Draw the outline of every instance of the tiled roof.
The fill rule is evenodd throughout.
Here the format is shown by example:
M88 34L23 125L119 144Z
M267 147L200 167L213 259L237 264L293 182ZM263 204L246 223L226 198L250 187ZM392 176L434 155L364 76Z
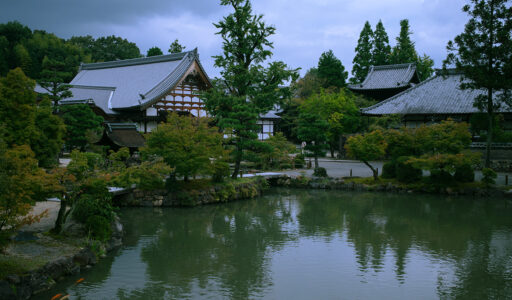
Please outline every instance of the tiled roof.
M105 87L109 87L114 89L113 94L106 100L105 95L90 95L97 106L107 109L105 112L110 113L119 109L136 108L149 105L158 99L170 89L174 88L178 82L193 63L196 61L204 73L198 57L197 48L192 51L174 54L132 59L119 61L85 64L81 65L80 70L76 77L69 83L74 86ZM96 90L90 89L90 93L100 93ZM69 99L75 99L78 97L75 96Z
M85 86L75 85L68 89L72 92L73 96L60 101L60 105L73 104L84 103L86 104L92 102L98 107L102 109L105 113L110 114L116 114L116 112L111 109L111 105L109 103L114 94L116 89L114 87L92 86Z
M371 66L367 76L361 84L349 85L350 89L355 91L366 90L370 90L393 89L406 87L411 85L411 83L418 83L419 79L416 70L416 66L412 62L407 64L388 65L378 66Z
M462 74L451 73L447 75L437 75L425 81L390 98L375 105L361 110L364 115L413 114L467 114L480 112L477 108L472 105L476 97L484 93L484 91L474 90L461 90L459 87L462 78ZM499 112L512 112L512 108L502 108Z
M141 133L138 132L135 124L131 123L107 123L107 127L105 131L105 135L116 145L122 147L128 147L132 148L144 146L145 140Z

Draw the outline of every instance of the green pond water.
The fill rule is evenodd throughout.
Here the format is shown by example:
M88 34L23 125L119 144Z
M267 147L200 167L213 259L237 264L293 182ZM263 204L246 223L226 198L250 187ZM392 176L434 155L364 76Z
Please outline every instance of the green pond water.
M501 199L449 198L437 196L399 195L277 189L272 189L259 199L192 208L142 208L122 209L120 213L126 232L123 247L87 271L58 283L51 291L38 295L34 299L48 299L58 293L70 294L72 299L429 299L512 299L512 201ZM83 276L86 280L76 286L73 282Z

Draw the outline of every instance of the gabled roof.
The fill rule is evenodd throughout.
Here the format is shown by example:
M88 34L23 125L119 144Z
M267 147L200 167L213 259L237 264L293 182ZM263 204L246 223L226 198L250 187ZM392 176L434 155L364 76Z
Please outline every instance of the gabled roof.
M476 97L484 93L484 91L476 90L462 90L459 88L462 78L462 74L451 71L446 75L437 75L423 82L388 99L370 107L361 110L363 115L377 115L400 114L404 115L411 114L468 114L480 112L477 108L472 105ZM502 108L499 112L512 112L512 108Z
M413 63L409 63L405 64L388 65L376 66L371 66L367 76L361 84L349 85L349 89L356 91L374 90L397 89L402 89L405 87L411 86L411 83L419 83L419 77L416 71L416 65Z
M71 100L78 100L78 98L92 98L96 105L111 114L117 110L141 108L150 105L159 99L169 90L176 86L195 61L196 61L208 82L209 80L200 63L197 48L192 51L173 54L100 63L82 64L77 75L70 83L79 95L68 99ZM108 89L112 92L107 99L105 93L100 92ZM87 96L86 90L91 94Z

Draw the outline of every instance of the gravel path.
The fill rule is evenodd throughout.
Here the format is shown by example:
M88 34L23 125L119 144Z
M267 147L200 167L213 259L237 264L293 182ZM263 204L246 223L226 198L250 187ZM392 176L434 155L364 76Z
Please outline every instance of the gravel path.
M44 201L42 202L37 202L35 206L34 206L29 214L34 215L38 215L47 210L47 215L38 222L33 224L24 226L19 230L27 232L44 232L48 231L53 228L57 217L60 206L60 202L52 201Z

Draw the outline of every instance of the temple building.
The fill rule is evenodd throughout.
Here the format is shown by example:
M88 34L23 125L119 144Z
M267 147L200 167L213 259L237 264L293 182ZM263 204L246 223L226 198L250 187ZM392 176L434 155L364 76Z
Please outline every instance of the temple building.
M361 110L362 114L368 116L377 116L397 114L403 116L404 126L411 128L416 128L424 124L432 123L449 118L460 121L469 122L471 115L480 112L473 104L477 96L484 94L484 90L463 90L459 88L462 78L462 74L452 70L448 70L447 74L438 74L388 99L370 107ZM503 106L495 112L503 114L505 130L512 130L512 107Z
M362 83L348 86L351 91L362 94L373 99L380 101L384 100L412 87L420 82L415 63L408 63L406 64L387 65L377 66L371 66L367 76Z
M156 127L158 123L165 120L167 114L172 111L186 113L198 117L206 116L206 112L199 97L199 92L211 87L211 83L202 66L196 49L192 51L174 54L99 63L85 64L81 65L78 73L70 83L73 96L67 99L61 100L61 105L81 103L89 103L96 113L103 116L108 123L135 123L140 132L147 133Z

